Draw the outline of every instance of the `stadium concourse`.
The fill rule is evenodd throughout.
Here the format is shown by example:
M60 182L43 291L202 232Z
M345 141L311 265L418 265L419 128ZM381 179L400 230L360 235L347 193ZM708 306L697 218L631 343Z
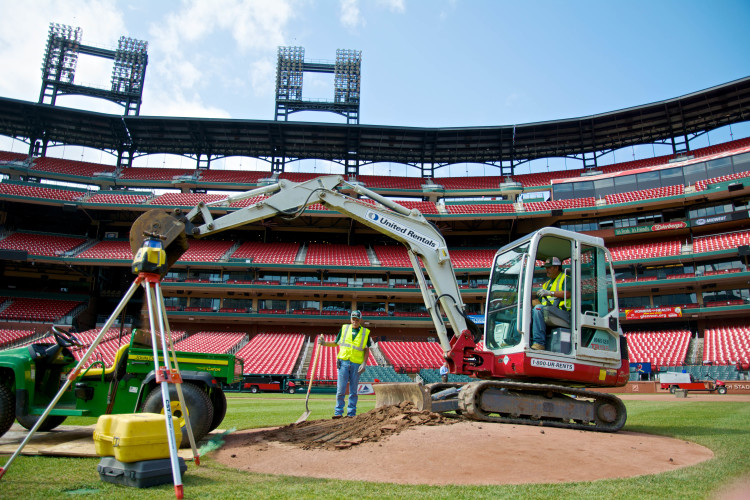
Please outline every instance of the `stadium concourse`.
M514 177L527 190L553 191L552 201L503 200L502 188L490 201L451 200L448 189L441 201L401 201L420 210L431 220L446 227L452 258L470 313L482 314L489 266L496 248L513 235L503 228L512 220L531 230L549 223L604 236L613 255L631 363L651 366L650 378L661 370L696 370L724 380L744 380L750 360L750 326L745 318L748 307L747 268L750 141L743 139L690 152L691 159L675 164L670 156L609 166L601 179L647 186L643 174L660 179L680 178L683 184L583 198L554 199L556 191L567 192L579 171ZM313 205L307 221L296 224L282 221L209 240L191 241L190 248L164 280L165 301L173 329L192 341L180 343L181 349L236 353L245 360L246 374L268 374L307 379L315 333L336 331L351 308L360 308L379 342L364 380L404 380L418 373L426 380L433 380L441 358L405 250L356 225L345 236L351 243L338 243L341 217ZM223 195L188 191L210 187L200 182L210 171L179 172L191 178L184 192L160 193L165 172L158 170L129 175L128 168L116 175L125 184L133 177L152 186L113 190L92 172L116 170L110 166L0 152L0 171L7 177L0 185L0 198L5 215L2 238L4 289L0 291L0 346L11 347L40 337L52 322L73 324L81 331L93 331L115 304L130 279L128 266L133 256L127 240L128 222L148 208L190 207L199 202L221 200ZM478 193L487 193L486 178L450 178L451 187L464 195L478 185ZM386 193L397 190L401 179L367 176L367 182ZM38 180L82 180L92 185L87 189L68 188ZM335 378L332 359L326 359L314 378L325 381ZM280 173L277 177L303 181L313 175ZM135 317L132 310L125 324L128 333ZM112 350L102 345L102 357L109 360ZM252 188L260 177L235 187ZM633 380L643 380L644 373L633 369ZM554 176L571 183L550 184ZM311 225L318 229L312 238L308 232Z
M53 323L68 325L92 339L132 281L129 230L138 216L151 209L187 209L208 201L215 218L263 200L265 195L222 204L227 193L248 191L281 180L300 182L320 176L318 172L290 171L296 160L324 160L345 179L420 212L444 234L468 314L483 317L489 270L496 249L541 227L556 226L602 237L611 251L619 295L620 316L630 353L632 381L654 380L663 371L681 371L733 381L747 380L750 367L750 268L750 137L733 138L731 126L744 122L750 100L750 77L669 100L578 119L510 126L424 129L382 126L275 121L172 118L110 115L0 98L0 134L29 145L28 152L0 151L0 349L20 345L42 338ZM317 204L293 218L278 216L194 241L162 281L168 317L181 349L235 353L245 361L245 375L304 381L314 375L321 385L333 383L335 359L329 357L311 374L311 359L318 333L333 336L352 309L360 309L376 343L362 381L436 380L441 353L405 248L369 228ZM116 335L111 333L97 355L106 361L139 323L140 296L129 304ZM87 162L55 156L65 144L118 152L112 163ZM232 156L269 160L268 171L212 170L212 160ZM133 160L155 154L178 154L195 161L195 168L146 168ZM413 167L414 176L364 175L359 169L367 163L401 163ZM536 171L533 159L567 157L575 167L559 171ZM490 175L447 176L445 167L462 163L481 165ZM732 140L706 144L706 133L728 127ZM651 157L635 159L635 146L655 146ZM516 171L528 162L530 173Z

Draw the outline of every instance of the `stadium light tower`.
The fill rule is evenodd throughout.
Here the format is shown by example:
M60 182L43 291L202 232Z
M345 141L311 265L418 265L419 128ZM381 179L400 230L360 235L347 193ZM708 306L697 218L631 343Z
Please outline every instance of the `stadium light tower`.
M318 61L305 62L305 49L301 47L279 47L277 59L276 90L276 108L275 119L287 121L290 114L301 111L321 111L332 112L346 117L348 124L359 124L361 51L342 49L336 50L336 59L334 63ZM334 73L334 95L332 99L303 100L303 78L305 72Z
M46 101L50 104L54 105L60 86L64 84L73 85L82 33L81 27L75 28L57 23L50 23L46 48L42 68L42 79L43 83L39 99L40 104Z
M305 50L301 47L278 47L277 68L276 95L277 108L276 117L277 121L281 112L285 108L284 104L290 101L298 102L302 102L303 69Z
M361 50L337 49L335 62L315 61L305 61L305 49L301 47L279 47L277 57L275 121L287 121L292 113L303 111L322 111L335 113L344 116L349 124L359 124L361 69ZM334 74L334 94L332 99L304 100L303 95L303 81L305 72ZM272 172L283 172L286 158L283 151L279 155L272 158ZM347 173L356 173L358 169L358 161L355 154L344 159Z
M359 123L360 84L361 78L361 51L342 49L337 49L334 71L334 87L335 91L334 98L335 103L343 106L343 111L349 122L354 119Z
M148 56L148 42L121 36L116 50L112 50L81 44L82 32L80 27L73 27L57 23L50 23L48 39L42 66L42 85L38 103L55 106L58 95L81 95L108 100L124 107L124 115L139 115ZM109 88L101 88L75 84L75 72L79 54L88 55L113 60L113 67L111 75L111 84ZM30 154L45 157L48 145L47 139L37 138L30 144ZM118 150L118 166L125 166L129 165L132 152Z
M132 113L138 116L142 99L143 86L148 58L147 52L148 42L121 36L118 42L118 47L114 55L114 62L111 81L111 93L119 98L124 106L126 116Z
M75 94L109 100L123 106L125 115L139 115L148 56L147 52L148 42L121 36L116 50L112 50L81 44L82 31L80 27L75 28L57 23L50 23L49 34L42 67L42 87L40 92L39 103L55 105L57 97L64 94ZM111 79L111 87L107 89L75 84L76 65L80 54L89 55L112 60L114 61Z

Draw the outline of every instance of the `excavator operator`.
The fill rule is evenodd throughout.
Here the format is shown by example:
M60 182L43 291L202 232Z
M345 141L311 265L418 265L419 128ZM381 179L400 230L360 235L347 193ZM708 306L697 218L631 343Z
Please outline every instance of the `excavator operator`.
M547 325L565 323L570 324L571 294L567 287L566 275L562 270L562 263L558 257L549 257L544 264L546 274L548 279L537 292L537 299L533 299L532 320L532 350L546 350L546 333Z

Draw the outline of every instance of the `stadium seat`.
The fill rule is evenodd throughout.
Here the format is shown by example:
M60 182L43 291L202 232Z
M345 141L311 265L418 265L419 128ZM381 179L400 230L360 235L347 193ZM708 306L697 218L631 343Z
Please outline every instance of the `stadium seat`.
M265 332L256 335L235 354L244 361L244 374L276 374L291 375L295 365L300 355L305 338L304 334L289 332Z
M293 264L301 246L297 243L272 243L250 242L244 242L230 255L230 259L249 260L255 263Z
M363 245L354 245L310 243L306 255L304 264L309 265L338 266L345 266L368 267L371 265L366 249Z
M674 366L684 364L692 333L688 330L663 330L661 331L635 331L625 334L627 341L630 363L651 363L657 366Z
M223 354L235 352L239 344L247 338L247 334L243 332L223 332L201 331L188 336L184 338L175 344L175 350L189 352L201 352Z
M397 372L408 373L415 373L424 368L438 369L442 364L443 354L439 343L435 342L415 341L379 341L378 346L388 362L392 365Z
M31 255L37 255L55 257L59 257L68 252L72 251L77 247L83 245L86 241L84 238L71 236L63 236L43 234L37 234L16 232L1 240L0 241L0 249L13 250L25 250Z

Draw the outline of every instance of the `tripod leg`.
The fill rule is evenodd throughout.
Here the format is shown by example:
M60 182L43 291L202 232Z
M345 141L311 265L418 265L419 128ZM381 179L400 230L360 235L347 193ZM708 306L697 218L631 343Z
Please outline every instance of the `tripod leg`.
M171 331L168 321L163 297L160 286L157 282L155 286L155 294L157 299L158 315L159 321L164 325L166 336L162 334L162 342L168 341L168 347L165 342L163 348L165 353L170 352L175 370L179 373L180 371L172 340ZM186 429L196 465L200 466L200 460L192 427L188 414L188 410L180 382L175 384L178 397L185 419ZM165 365L166 363L166 354L165 356Z
M147 303L155 369L161 388L167 435L176 497L179 499L183 498L183 488L179 464L176 439L172 417L171 403L169 392L169 384L165 377L160 377L159 356L159 352L154 321L154 317L157 305L155 303L154 292L150 283L144 281L144 286L146 290ZM164 332L163 323L161 320L161 314L158 314L159 320L159 329L163 345L164 343ZM168 373L168 359L167 354L164 350L163 357L165 364L165 369ZM154 287L159 283L157 282Z
M80 373L81 369L91 356L103 337L109 329L137 289L141 281L141 277L137 277L134 281L126 293L123 297L115 310L109 318L82 358L68 376L65 382L43 413L28 433L17 449L3 467L0 467L0 478L1 478L32 437L67 390Z

